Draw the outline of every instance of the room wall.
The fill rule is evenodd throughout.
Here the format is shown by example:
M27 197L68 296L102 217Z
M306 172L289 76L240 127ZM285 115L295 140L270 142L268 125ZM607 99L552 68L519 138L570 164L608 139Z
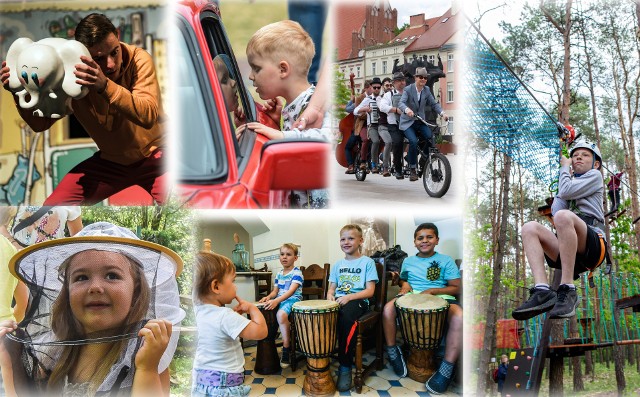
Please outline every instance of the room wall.
M232 236L234 232L238 233L250 254L252 265L259 267L265 262L274 273L281 269L278 258L279 249L283 243L293 243L299 246L300 254L296 264L303 267L312 264L334 263L344 257L339 245L339 229L353 219L362 217L362 215L337 211L323 212L270 211L258 213L239 212L220 215L209 212L205 219L201 218L199 242L204 238L211 238L214 251L229 256L234 247ZM419 223L431 221L428 216L405 213L398 213L397 215L383 218L389 225L389 235L387 247L399 244L410 256L417 253L413 243L413 232ZM462 258L462 219L458 217L445 217L433 220L440 232L440 241L437 251L450 256L455 259ZM249 228L268 231L255 234L247 232L243 225Z

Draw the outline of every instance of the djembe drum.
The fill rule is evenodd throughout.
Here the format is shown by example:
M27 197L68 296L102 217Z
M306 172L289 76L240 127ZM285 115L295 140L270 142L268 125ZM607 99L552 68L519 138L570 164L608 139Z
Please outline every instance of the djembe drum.
M411 351L407 363L408 374L411 379L424 383L436 371L434 356L435 351L440 345L449 308L449 302L439 297L426 294L410 294L398 298L395 303L397 309L404 341L410 346Z
M339 303L326 300L309 300L297 302L293 305L292 309L297 345L307 358L307 373L305 377L303 389L307 396L326 396L335 394L336 387L329 370L330 358L336 347L337 339L337 324L339 307Z
M254 303L259 308L265 319L268 329L268 333L267 337L257 342L256 362L253 370L259 374L267 375L276 373L281 370L280 364L275 342L278 330L278 324L276 314L278 308L271 310L264 309L266 303Z

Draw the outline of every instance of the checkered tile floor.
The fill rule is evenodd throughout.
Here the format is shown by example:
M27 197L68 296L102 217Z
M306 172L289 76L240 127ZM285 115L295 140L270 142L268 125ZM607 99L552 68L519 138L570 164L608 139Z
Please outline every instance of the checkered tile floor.
M306 365L303 360L299 362L296 372L292 372L291 368L282 369L279 373L272 375L261 375L254 372L256 347L246 347L245 352L245 384L250 384L252 389L249 396L262 396L271 395L287 397L305 395L302 389L306 370ZM430 396L424 384L414 381L408 377L400 378L394 373L390 365L385 360L385 368L381 371L375 372L365 380L365 385L360 395L353 388L347 392L336 392L335 396L361 396L367 397L408 396ZM451 385L446 396L457 396L463 394L456 385ZM366 365L374 359L374 354L366 354L363 359ZM333 362L331 367L334 378L338 367L337 362Z

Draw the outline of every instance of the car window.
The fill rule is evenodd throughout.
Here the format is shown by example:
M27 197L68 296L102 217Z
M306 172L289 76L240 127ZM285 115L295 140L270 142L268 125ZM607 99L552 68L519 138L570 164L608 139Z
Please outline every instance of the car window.
M177 169L181 180L195 182L224 178L227 173L227 161L225 161L221 128L211 92L210 86L193 33L186 22L182 21L176 25L177 28L173 35L174 48L172 53L175 81L175 100L171 102L178 108L174 113L178 119L178 138L174 141L177 148Z
M255 105L243 84L242 79L224 28L219 16L212 12L204 12L201 17L202 28L205 36L208 48L214 64L217 77L223 94L231 125L236 128L245 123L256 119L255 112ZM252 134L243 134L236 143L236 154L241 172L246 158L251 149L255 140Z

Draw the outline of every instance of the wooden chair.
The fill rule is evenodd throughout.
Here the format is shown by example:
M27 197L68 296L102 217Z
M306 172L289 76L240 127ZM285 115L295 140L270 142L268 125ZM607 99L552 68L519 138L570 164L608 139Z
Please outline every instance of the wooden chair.
M257 302L262 298L267 296L272 290L272 274L265 274L263 275L257 275L255 285L255 301ZM262 268L254 268L251 270L258 272L268 272L268 266L266 262Z
M327 293L330 264L326 262L322 268L318 264L313 264L308 267L302 266L300 268L303 274L304 282L302 289L303 300L308 300L312 296L316 297L313 299L325 299Z
M382 370L384 367L384 360L383 355L384 341L382 323L382 311L386 302L387 278L386 280L387 273L382 265L377 262L376 267L378 278L373 298L369 299L370 305L370 311L366 313L358 319L355 358L355 365L356 369L354 379L355 388L357 393L361 393L364 383L364 379L376 370ZM364 367L363 363L363 335L375 339L376 355L373 361Z
M303 274L304 282L302 289L303 300L316 299L326 299L330 267L330 263L325 263L323 267L322 267L317 264L313 264L308 267L302 266L300 268ZM303 355L297 355L296 335L292 316L290 314L289 318L291 323L291 346L296 347L296 348L291 350L291 369L295 372L297 368L297 362L305 358Z

